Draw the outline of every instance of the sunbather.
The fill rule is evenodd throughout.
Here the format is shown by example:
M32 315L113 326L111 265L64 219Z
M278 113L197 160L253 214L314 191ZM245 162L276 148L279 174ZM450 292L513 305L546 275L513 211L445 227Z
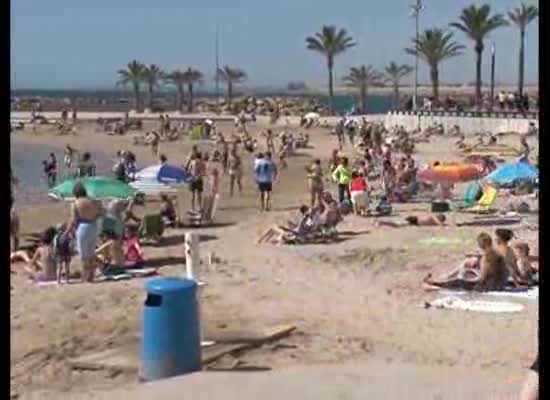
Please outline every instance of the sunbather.
M521 283L521 273L518 268L517 262L517 258L514 251L509 245L510 240L512 239L513 235L512 231L507 229L496 229L495 234L496 239L495 241L496 245L495 249L504 259L509 273L513 279L515 285L519 286Z
M530 254L529 256L530 249L527 243L518 240L511 242L511 247L516 257L517 263L518 279L521 284L527 284L533 283L538 280L536 276L538 273L538 267L532 264L531 263Z
M429 274L423 281L426 289L431 290L443 288L454 289L477 290L503 290L508 281L509 273L504 258L493 248L491 236L484 232L477 236L478 245L482 252L479 262L479 275L475 269L467 269L465 268L458 272L457 276L450 276L443 279L436 280L432 279L432 274ZM474 256L470 261L475 266Z
M409 216L404 219L404 221L397 221L379 220L375 222L375 226L387 226L391 227L398 228L409 226L420 226L424 227L431 226L441 226L445 225L446 217L444 214L430 214L425 216Z
M53 242L55 236L57 232L54 227L48 227L43 233L41 239L41 243L32 257L28 262L26 269L33 281L55 281L57 277L57 263L54 255Z
M174 226L177 220L177 215L175 207L171 200L165 193L160 196L161 201L160 214L163 219L164 224L167 226Z
M275 224L262 233L257 240L257 244L258 244L272 240L274 236L278 236L278 241L282 240L283 236L289 233L293 233L297 235L302 235L309 231L314 230L319 224L318 215L316 211L303 204L300 208L296 221L289 221L287 227Z

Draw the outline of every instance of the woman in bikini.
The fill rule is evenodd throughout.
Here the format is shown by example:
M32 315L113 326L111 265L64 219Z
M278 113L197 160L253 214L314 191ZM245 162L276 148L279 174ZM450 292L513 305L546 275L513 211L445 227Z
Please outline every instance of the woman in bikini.
M323 179L323 172L320 159L315 159L313 163L307 170L308 174L307 176L310 195L310 207L314 208L316 201L319 206L322 201L321 196L323 192L324 188Z
M54 227L50 227L43 232L40 245L35 252L32 258L28 262L26 270L30 275L31 279L36 282L42 282L55 281L57 278L57 264L53 245L54 239L57 233L56 229Z

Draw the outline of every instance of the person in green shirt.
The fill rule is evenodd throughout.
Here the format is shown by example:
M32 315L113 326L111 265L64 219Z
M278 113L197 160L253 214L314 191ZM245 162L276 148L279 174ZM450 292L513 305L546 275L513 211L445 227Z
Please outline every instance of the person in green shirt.
M352 170L349 165L349 161L347 157L342 157L339 164L333 172L332 175L333 180L338 184L339 200L341 204L345 199L347 195L347 200L351 200L351 196L349 188L349 184L351 181L352 174Z

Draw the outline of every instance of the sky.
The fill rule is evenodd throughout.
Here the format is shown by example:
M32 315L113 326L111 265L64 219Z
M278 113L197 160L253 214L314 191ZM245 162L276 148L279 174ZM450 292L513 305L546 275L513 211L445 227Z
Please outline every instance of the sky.
M215 33L218 26L220 41L220 65L238 66L246 71L249 78L246 85L250 87L266 86L285 87L289 81L303 81L313 86L325 85L327 80L326 63L320 55L306 49L305 38L320 30L323 25L333 25L347 29L358 45L337 58L335 65L336 78L340 79L353 66L365 64L381 70L390 62L414 64L414 58L404 52L414 34L415 25L409 7L412 0L275 0L95 0L91 1L59 0L11 0L11 81L14 88L113 88L117 79L116 71L134 59L148 64L155 63L168 70L191 66L204 72L207 83L213 80L215 68ZM491 41L496 45L496 81L504 83L517 82L519 34L515 26L494 31L486 44L483 63L484 82L489 80ZM464 7L480 1L472 0L423 0L425 7L420 20L421 29L444 27L456 20ZM463 55L443 63L440 69L441 82L473 82L475 75L473 43L460 32L455 32L456 40L468 46ZM526 46L526 82L538 82L538 52L539 26L537 20L528 27ZM496 12L505 13L519 5L520 0L485 0ZM419 72L420 82L429 82L428 69L421 62Z

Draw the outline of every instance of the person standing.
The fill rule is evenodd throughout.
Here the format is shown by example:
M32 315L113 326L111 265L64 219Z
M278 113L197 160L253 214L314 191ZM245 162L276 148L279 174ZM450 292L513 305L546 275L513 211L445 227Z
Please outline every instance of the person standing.
M340 203L343 203L346 198L351 201L351 196L349 186L352 176L352 171L349 165L349 161L347 157L342 157L339 164L333 172L332 175L333 180L338 184L339 200Z
M260 153L255 161L254 170L255 179L259 190L260 208L261 211L269 211L271 207L271 197L273 182L277 174L277 169L271 158L271 153L267 152L265 155Z
M95 251L98 235L98 220L103 211L101 205L98 201L89 198L85 187L79 181L73 186L73 193L75 200L71 208L71 215L70 220L65 231L68 234L74 234L76 241L76 246L82 262L83 269L83 273L82 277L84 282L92 282L95 276L96 264L96 258Z
M204 188L203 178L205 174L205 165L202 159L202 155L199 153L194 156L191 161L189 167L189 172L191 173L192 181L191 179L190 189L192 193L191 208L194 212L195 208L195 205L198 205L199 210L202 206L202 195Z
M323 178L323 172L320 159L315 159L312 165L308 167L307 171L308 173L308 180L310 196L310 207L313 208L316 202L320 206L322 202L322 198L321 197L324 189Z
M240 195L242 192L242 161L237 151L237 147L233 147L228 158L229 187L230 197L233 197L235 184L237 184L238 189Z

